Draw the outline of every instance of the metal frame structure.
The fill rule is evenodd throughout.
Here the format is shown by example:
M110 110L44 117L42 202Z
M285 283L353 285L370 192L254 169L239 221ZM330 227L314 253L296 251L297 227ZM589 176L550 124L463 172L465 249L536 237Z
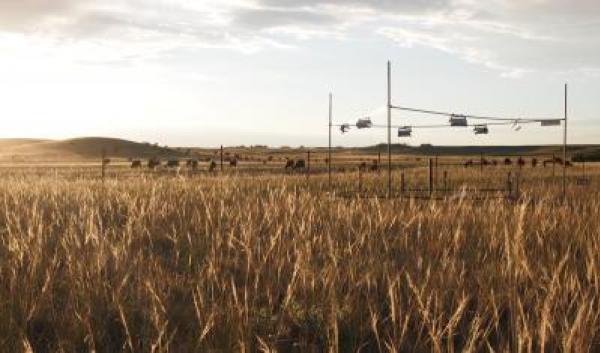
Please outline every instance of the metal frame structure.
M483 122L475 124L461 123L460 127L474 127L500 125L511 125L518 131L521 124L541 123L542 126L559 126L564 120L563 145L563 160L562 193L564 199L566 195L567 128L568 112L568 87L565 83L564 90L564 118L544 118L540 119L534 118L513 118L493 116L486 116L467 114L457 114L457 113L407 107L392 104L392 99L391 62L387 61L387 125L382 125L372 124L371 128L383 128L387 129L387 152L388 156L387 171L387 194L388 198L392 198L392 151L391 128L406 129L417 129L444 128L460 126L453 123L453 119L459 118L464 120L469 119ZM405 111L429 115L444 116L448 117L450 120L448 124L425 125L392 125L392 110ZM329 140L328 161L329 189L332 190L331 172L332 152L331 144L332 140L332 127L335 126L341 127L344 134L349 128L350 124L346 123L342 124L334 124L332 114L332 96L330 93L329 98Z

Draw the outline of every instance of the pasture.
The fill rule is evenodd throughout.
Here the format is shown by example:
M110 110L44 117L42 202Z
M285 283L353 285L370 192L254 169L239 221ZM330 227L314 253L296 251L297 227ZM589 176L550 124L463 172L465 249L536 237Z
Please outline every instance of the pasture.
M427 157L394 156L394 198L385 199L386 170L359 172L358 165L378 158L375 154L337 154L330 190L324 152L313 154L310 170L285 171L285 152L271 158L241 160L238 166L208 171L208 162L201 162L197 171L187 168L131 169L130 161L114 159L107 166L102 181L99 161L41 164L7 163L0 166L0 343L5 352L465 352L596 351L600 343L600 218L599 165L586 165L587 185L578 185L583 172L579 164L568 169L566 199L561 198L561 168L502 165L494 167L464 166L465 157L441 157L432 190ZM507 174L519 181L518 193L507 195Z

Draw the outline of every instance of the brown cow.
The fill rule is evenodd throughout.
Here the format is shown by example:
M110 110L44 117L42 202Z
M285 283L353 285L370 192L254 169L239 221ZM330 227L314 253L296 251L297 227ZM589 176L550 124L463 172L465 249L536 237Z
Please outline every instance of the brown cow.
M167 168L174 168L179 167L179 160L175 159L171 160L168 160L167 163Z
M286 159L286 162L284 170L285 169L293 169L294 167L294 160L292 159Z
M209 167L209 171L211 172L215 170L216 170L217 164L214 160L211 160L210 163Z
M131 164L131 168L135 169L143 167L142 166L142 164L140 160L133 160Z
M159 166L161 165L160 160L159 160L155 158L151 158L150 160L149 158L147 165L149 169L154 169Z
M186 166L194 170L196 170L198 167L198 160L194 159L190 159L186 161Z
M238 164L238 159L234 158L233 158L229 160L229 163L230 167L236 168Z

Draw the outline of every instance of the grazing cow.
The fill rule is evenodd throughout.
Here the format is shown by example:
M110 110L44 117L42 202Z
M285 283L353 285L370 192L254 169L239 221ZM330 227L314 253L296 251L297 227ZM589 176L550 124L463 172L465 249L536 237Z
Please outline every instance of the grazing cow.
M296 161L293 168L295 170L300 169L304 169L306 166L306 164L304 160L302 159L300 159Z
M359 171L363 172L367 170L367 163L365 162L361 162L358 167Z
M211 172L215 170L216 170L217 166L217 163L213 160L211 160L210 163L209 167L209 171Z
M238 159L234 158L233 158L229 160L229 163L230 167L236 168L238 164Z
M538 163L538 160L536 158L532 158L531 162L531 166L534 168L537 167Z
M149 169L154 169L159 166L161 165L160 160L159 160L155 158L151 158L150 160L149 158L147 165Z
M559 157L554 157L556 158L544 160L543 162L543 166L546 167L547 164L553 164L551 165L557 164L561 165L565 164L567 167L572 166L572 163L569 161L563 161L563 159Z
M186 161L186 166L194 170L196 170L198 167L198 160L194 159L190 159Z
M174 168L179 167L179 160L175 159L171 160L168 160L167 163L167 168Z
M492 164L493 166L497 166L498 165L498 161L496 160L492 160Z
M142 164L140 160L133 160L131 164L131 168L138 169L136 168L141 168L142 166Z
M370 171L374 172L379 170L379 167L378 160L373 160L371 166L369 167Z
M509 166L512 165L512 160L509 158L505 158L504 163L505 166Z
M293 169L294 167L294 160L292 159L287 159L286 162L285 168L283 169Z
M520 169L521 168L525 166L525 164L526 164L524 159L520 157L519 158L517 161L517 163Z
M464 163L464 167L467 168L473 166L474 163L473 160L468 160Z
M482 159L481 162L481 163L483 166L487 166L491 164L491 162L486 159Z

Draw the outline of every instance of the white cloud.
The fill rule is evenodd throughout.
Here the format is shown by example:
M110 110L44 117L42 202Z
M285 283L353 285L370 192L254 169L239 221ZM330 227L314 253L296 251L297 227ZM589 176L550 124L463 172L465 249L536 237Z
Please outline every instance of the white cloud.
M292 41L319 38L345 39L353 33L380 35L400 45L430 47L514 77L530 71L597 73L600 67L600 2L595 0L490 0L485 2L472 0L350 0L342 2L331 0L252 0L206 1L116 0L20 0L16 1L0 1L0 32L18 33L28 38L44 41L48 47L70 48L84 61L127 62L152 58L178 48L224 48L250 53L269 47L287 48L299 44Z

